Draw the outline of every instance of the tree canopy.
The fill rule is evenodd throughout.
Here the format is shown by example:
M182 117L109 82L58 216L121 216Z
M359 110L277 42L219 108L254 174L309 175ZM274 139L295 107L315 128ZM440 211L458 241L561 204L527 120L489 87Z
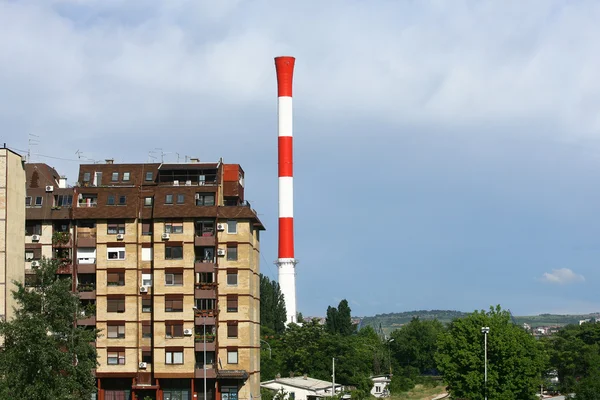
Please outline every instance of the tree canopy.
M287 316L286 315L286 308L284 298L278 283L261 274L260 277L260 313L261 327L263 331L278 333L282 333L285 329Z
M355 332L355 327L352 323L351 314L351 310L346 299L342 299L337 308L330 306L327 309L326 326L327 331L331 333L338 333L341 335L346 336Z
M538 391L542 372L546 364L546 357L541 345L521 328L512 323L509 312L497 307L491 307L489 311L476 311L465 318L455 320L449 326L447 331L441 334L438 343L438 352L436 356L437 366L442 373L453 398L467 398L473 400L484 399L484 337L481 327L489 327L488 342L488 379L487 390L488 398L500 400L533 399Z
M36 286L28 289L20 282L15 282L18 289L12 293L19 306L14 319L0 323L0 333L4 338L4 346L0 353L0 399L16 398L39 400L60 399L71 400L89 398L95 390L95 379L92 371L97 365L97 354L93 342L96 338L97 332L75 326L75 318L80 312L80 302L78 296L71 292L71 280L57 278L58 261L44 259L36 270Z

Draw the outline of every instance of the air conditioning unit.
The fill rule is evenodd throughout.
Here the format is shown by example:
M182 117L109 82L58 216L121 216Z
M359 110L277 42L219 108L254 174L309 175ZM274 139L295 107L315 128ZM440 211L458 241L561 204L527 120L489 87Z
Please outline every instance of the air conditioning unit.
M38 261L32 261L31 263L31 267L38 267L40 266L40 262Z
M124 238L124 234L117 234L116 237L117 240L123 240Z
M162 240L169 240L170 238L170 234L168 233L163 233L162 236Z
M174 180L173 182L173 186L179 186L179 180Z
M225 229L225 224L217 224L217 230L220 231L224 231Z
M50 186L45 186L45 191L48 192L53 192L54 190L54 186L48 185Z
M140 293L147 293L148 291L148 287L144 286L141 286L140 289Z
M139 365L139 369L146 369L147 367L147 363L145 362L140 362Z
M32 235L32 241L35 241L36 242L40 240L40 235Z
M184 336L191 336L193 334L192 329L184 329Z
M186 185L187 186L191 186L191 180L186 180L185 186Z
M217 255L220 256L225 256L226 252L226 250L224 249L217 249Z

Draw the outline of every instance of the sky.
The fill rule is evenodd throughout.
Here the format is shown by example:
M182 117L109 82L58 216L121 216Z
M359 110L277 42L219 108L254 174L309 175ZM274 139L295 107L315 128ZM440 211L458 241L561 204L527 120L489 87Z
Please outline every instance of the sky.
M355 316L428 309L471 311L499 304L517 314L600 312L600 185L600 54L596 46L600 31L600 2L583 0L475 1L306 0L301 2L254 0L153 0L78 0L0 1L0 138L10 147L31 155L31 162L48 162L74 184L79 164L114 158L115 162L184 161L186 156L241 164L246 173L246 196L267 228L261 237L261 272L273 279L277 279L277 93L273 57L284 55L296 56L294 83L295 208L298 310L306 316L325 315L327 307L346 298Z

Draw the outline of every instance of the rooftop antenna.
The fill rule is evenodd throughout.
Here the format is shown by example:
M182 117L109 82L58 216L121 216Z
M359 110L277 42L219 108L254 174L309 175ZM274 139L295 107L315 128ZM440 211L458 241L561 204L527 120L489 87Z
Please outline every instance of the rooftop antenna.
M180 159L180 154L176 152L175 154L177 155L177 163L179 163Z
M39 144L39 139L38 141L39 136L31 133L29 133L28 144L27 158L27 162L30 163L31 161L31 147Z
M156 160L156 157L152 154L155 154L155 152L151 150L148 153L148 163L149 163L153 162L150 160Z

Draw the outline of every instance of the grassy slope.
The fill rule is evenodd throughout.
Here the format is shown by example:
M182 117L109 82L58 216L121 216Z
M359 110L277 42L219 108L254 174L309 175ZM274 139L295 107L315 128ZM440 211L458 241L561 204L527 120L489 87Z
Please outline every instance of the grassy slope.
M397 395L393 395L389 398L392 400L429 400L433 398L442 393L445 393L445 388L443 385L433 388L425 388L421 385L416 385L415 388L408 392Z
M450 322L454 319L464 317L468 313L450 310L434 310L428 311L424 310L398 313L381 314L371 317L364 317L362 321L362 326L370 325L377 329L381 326L385 333L389 333L407 323L414 317L418 317L422 320L427 320L436 319L445 324ZM526 323L533 327L554 325L563 326L569 324L577 324L579 320L591 318L595 317L600 318L599 314L564 315L543 314L535 316L514 316L515 322L520 325Z

